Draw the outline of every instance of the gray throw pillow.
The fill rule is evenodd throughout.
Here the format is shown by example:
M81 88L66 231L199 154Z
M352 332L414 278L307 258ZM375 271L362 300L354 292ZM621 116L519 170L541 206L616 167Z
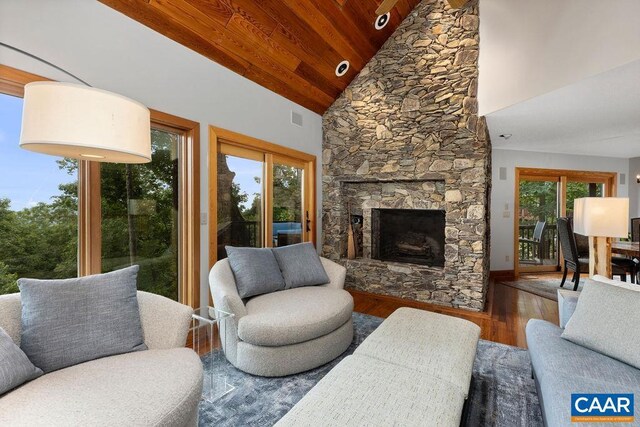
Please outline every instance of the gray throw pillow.
M325 284L331 282L317 253L316 249L312 243L306 242L272 249L285 281L287 289L292 288Z
M565 339L640 369L640 315L640 292L634 291L620 287L587 279L577 303L575 312L568 322L561 338Z
M0 395L5 393L26 382L43 375L43 372L32 364L23 351L18 347L4 330L0 327Z
M21 294L22 310L21 322L22 326L21 347L32 362L46 373L87 361L107 356L148 349L144 343L136 289L138 265L103 274L70 279L56 280L18 279Z
M226 246L226 250L230 266L234 275L239 296L243 298L269 293L285 289L285 282L276 260L270 249L266 248L245 248Z

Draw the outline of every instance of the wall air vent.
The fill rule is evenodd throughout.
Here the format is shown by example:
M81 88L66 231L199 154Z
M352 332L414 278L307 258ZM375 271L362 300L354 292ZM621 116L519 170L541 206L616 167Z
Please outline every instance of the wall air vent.
M303 117L300 113L293 111L291 113L291 123L297 126L302 127L303 125Z

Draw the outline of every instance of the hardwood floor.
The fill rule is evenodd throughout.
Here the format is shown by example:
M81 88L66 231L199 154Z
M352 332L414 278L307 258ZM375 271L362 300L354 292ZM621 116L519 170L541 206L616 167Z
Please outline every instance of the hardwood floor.
M546 320L558 325L558 313L556 301L544 298L498 283L491 281L487 296L488 300L487 307L484 312L473 312L430 304L351 291L355 304L354 311L385 318L399 307L412 307L454 316L466 319L478 324L481 328L481 338L510 345L526 348L525 328L528 320L533 318ZM522 276L521 280L526 280L526 276Z
M498 283L491 280L487 296L488 300L486 310L482 312L476 312L402 299L354 291L350 291L354 299L354 311L385 318L400 307L409 307L427 310L466 319L478 324L481 328L481 338L509 345L526 348L525 328L528 320L533 318L546 320L558 324L557 302ZM203 335L203 339L197 351L202 355L219 346L211 346L211 342ZM192 336L190 332L187 342L187 347L192 348ZM526 274L519 280L527 280Z

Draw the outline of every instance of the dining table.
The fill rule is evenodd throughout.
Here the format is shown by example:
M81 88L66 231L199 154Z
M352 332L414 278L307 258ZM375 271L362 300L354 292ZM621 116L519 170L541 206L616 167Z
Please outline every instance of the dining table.
M611 241L611 251L616 254L623 255L630 257L640 258L640 242L618 241Z

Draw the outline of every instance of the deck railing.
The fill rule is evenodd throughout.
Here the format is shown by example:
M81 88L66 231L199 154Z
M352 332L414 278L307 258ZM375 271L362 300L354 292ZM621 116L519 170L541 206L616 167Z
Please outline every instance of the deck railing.
M218 229L218 242L223 242L228 245L242 247L259 247L260 239L260 223L256 221L229 221Z
M519 257L520 261L535 263L542 263L542 260L556 260L558 257L558 250L557 227L554 223L551 225L547 224L541 238L540 247L540 252L537 253L533 243L521 242L519 244ZM533 239L535 224L529 225L519 225L519 239Z

